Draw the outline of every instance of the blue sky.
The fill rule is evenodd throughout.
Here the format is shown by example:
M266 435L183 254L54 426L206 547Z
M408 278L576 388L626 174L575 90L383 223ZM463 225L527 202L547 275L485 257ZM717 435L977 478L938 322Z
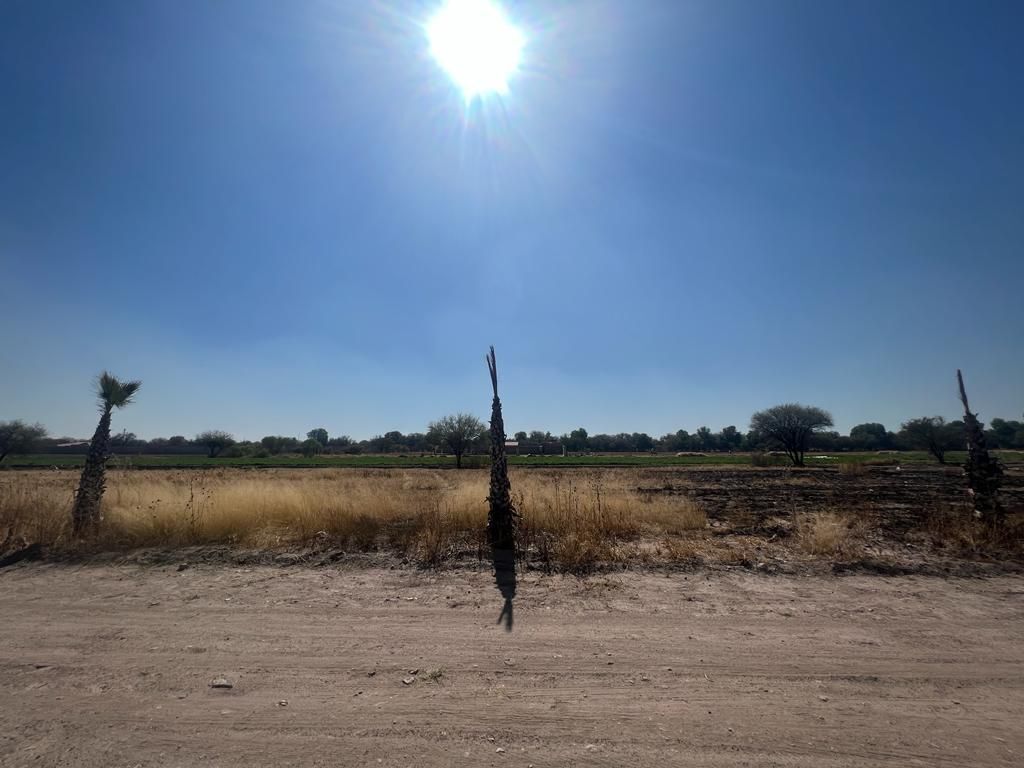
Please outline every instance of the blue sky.
M829 408L842 432L865 420L897 425L916 415L956 415L955 368L962 367L981 418L1020 418L1024 406L1024 47L1020 43L1024 6L1018 2L742 2L517 0L504 5L528 40L508 94L469 105L430 57L423 27L436 2L111 1L0 0L0 297L7 321L0 342L0 417L43 421L54 434L89 435L96 421L89 382L101 369L145 381L137 403L115 417L115 426L149 437L220 428L249 439L325 426L332 433L366 437L389 430L422 431L429 420L457 410L489 415L486 346L496 345L508 430L666 431L748 424L752 411L787 400Z

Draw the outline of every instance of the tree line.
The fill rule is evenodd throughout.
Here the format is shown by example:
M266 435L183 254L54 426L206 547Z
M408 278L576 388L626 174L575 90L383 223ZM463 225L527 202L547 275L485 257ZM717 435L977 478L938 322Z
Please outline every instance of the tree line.
M323 454L421 454L443 452L457 455L489 452L489 435L486 425L469 414L454 414L430 423L424 432L391 431L360 441L346 435L330 436L326 427L311 428L304 437L268 435L257 441L238 440L228 431L208 430L189 438L181 435L143 440L127 430L111 435L108 446L117 452L174 453L205 453L208 457L261 458L290 454L313 456ZM656 437L642 432L606 434L591 434L583 427L558 435L543 430L519 431L510 436L520 453L560 453L563 447L570 453L663 452L748 452L785 450L779 439L753 423L745 432L732 425L715 432L704 425L692 433L683 429ZM942 463L947 452L964 448L964 422L935 416L910 419L893 432L878 422L859 423L845 435L830 429L832 418L810 430L806 450L829 452L905 450L926 450ZM59 445L76 442L69 438L50 438L42 425L13 420L0 423L0 463L9 455L54 452ZM994 418L983 432L990 448L1024 450L1024 421Z
M988 436L976 414L971 412L961 373L956 371L965 421L947 424L941 417L925 417L904 422L899 433L892 435L880 423L861 424L853 428L848 440L909 441L912 447L925 447L941 462L957 434L969 453L965 468L977 511L987 518L1002 520L1003 509L997 498L1002 478L1002 465L988 454ZM733 450L732 445L760 450L766 447L780 448L795 466L803 466L806 451L821 446L822 439L838 440L831 414L821 408L788 402L752 414L748 433L742 434L732 425L715 434L703 427L695 434L700 447L718 445L717 450ZM95 531L101 520L101 503L106 483L106 464L111 455L111 427L113 411L129 405L143 384L139 380L123 381L105 371L96 380L95 392L101 416L90 442L72 509L73 532L77 536ZM488 430L476 416L462 413L446 416L430 424L423 440L438 450L443 448L454 454L457 467L461 467L463 455L478 445L487 445L492 458L500 464L497 476L492 462L492 514L496 487L504 487L507 496L507 476L502 486L505 435L497 389L496 367L493 346L487 359L494 392L491 426ZM0 423L0 461L12 452L30 452L47 436L43 425L16 420ZM210 430L198 434L193 442L205 447L212 458L239 444L226 431ZM332 441L325 427L312 428L298 447L307 455L326 450ZM603 436L590 437L583 427L564 435L563 451L571 444L584 450L595 450ZM994 419L993 444L998 444L1000 434L1011 435L1014 446L1022 433L1021 423ZM633 450L656 450L657 443L643 433L614 436L632 442ZM283 450L299 439L265 436L258 445L260 451ZM684 430L663 437L661 442L693 444ZM541 448L550 436L549 432L515 433L515 437L542 437ZM506 512L514 514L512 506Z

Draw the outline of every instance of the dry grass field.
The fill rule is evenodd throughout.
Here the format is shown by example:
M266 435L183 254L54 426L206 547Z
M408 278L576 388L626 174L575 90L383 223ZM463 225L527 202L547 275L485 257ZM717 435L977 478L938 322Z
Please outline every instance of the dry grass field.
M519 469L512 472L513 495L522 516L522 542L527 562L547 569L584 570L596 567L718 564L783 569L819 561L905 565L938 560L1020 561L1019 513L1012 515L1011 531L994 536L971 519L957 469L870 467L857 465L856 469L710 468ZM15 471L0 473L0 539L7 547L38 542L54 555L219 547L235 552L299 552L306 561L359 553L387 556L422 565L456 563L485 557L487 475L481 471L308 469L253 470L229 469L213 471L110 471L100 537L88 543L71 541L67 519L77 475L72 471ZM1009 473L1005 495L1012 509L1019 509L1024 475L1016 468Z

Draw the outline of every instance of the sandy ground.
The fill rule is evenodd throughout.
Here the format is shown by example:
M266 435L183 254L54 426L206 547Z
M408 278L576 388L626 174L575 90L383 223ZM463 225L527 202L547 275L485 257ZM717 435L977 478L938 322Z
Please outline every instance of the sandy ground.
M786 766L1018 766L1024 763L1024 576L961 580L924 577L775 577L741 572L609 575L581 578L529 574L520 581L511 633L496 624L501 604L488 573L358 569L94 566L20 564L0 573L0 766L518 766L619 765ZM209 682L223 675L235 686L213 690Z

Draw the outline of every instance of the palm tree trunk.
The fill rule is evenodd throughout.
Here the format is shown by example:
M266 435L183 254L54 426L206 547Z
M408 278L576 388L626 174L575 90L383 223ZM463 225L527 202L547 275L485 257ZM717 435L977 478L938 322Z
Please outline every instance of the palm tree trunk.
M100 507L105 488L105 469L109 451L111 415L111 405L105 405L99 422L91 442L76 494L72 514L73 531L76 536L94 531L100 522Z
M511 499L510 487L505 449L505 436L501 402L497 393L497 382L496 363L492 346L488 362L493 388L492 412L490 426L490 451L491 455L488 530L491 543L495 549L503 549L514 550L516 542L517 514Z
M505 435L501 403L498 396L496 362L493 345L487 359L493 390L492 411L490 425L490 454L491 458L489 495L488 536L490 540L496 585L504 600L503 608L498 623L503 623L506 631L511 631L513 626L513 602L517 588L516 561L518 514L512 502L505 447Z
M1001 524L1005 522L1005 511L999 499L999 490L1002 483L1003 473L1000 463L988 453L983 428L977 417L970 409L961 371L957 369L957 377L960 397L964 410L964 422L967 441L968 458L964 468L970 488L973 492L975 510L986 523L993 524Z

